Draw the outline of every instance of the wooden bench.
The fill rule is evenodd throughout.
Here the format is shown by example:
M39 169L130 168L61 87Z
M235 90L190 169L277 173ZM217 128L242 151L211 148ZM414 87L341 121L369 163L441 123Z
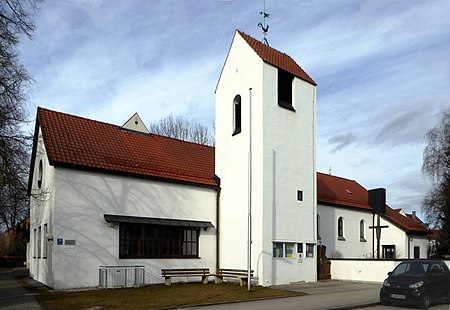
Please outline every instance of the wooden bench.
M215 278L215 282L216 284L221 283L223 283L223 278L236 278L240 280L240 286L247 284L248 278L248 271L243 269L218 269L216 274L214 274ZM251 270L251 277L253 277L253 270Z
M208 279L210 275L209 268L192 268L190 269L161 269L161 274L163 275L161 276L165 278L165 284L169 286L171 285L171 278L174 277L179 277L200 276L202 279L202 283L204 284L208 284Z

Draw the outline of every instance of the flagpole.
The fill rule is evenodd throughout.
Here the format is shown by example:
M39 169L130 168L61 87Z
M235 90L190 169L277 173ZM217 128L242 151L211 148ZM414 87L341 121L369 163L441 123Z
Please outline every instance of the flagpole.
M248 165L248 179L249 177L248 184L248 250L247 261L248 265L247 276L248 291L251 291L251 254L252 232L252 213L251 215L252 208L252 204L251 206L252 200L252 88L249 88L249 142Z

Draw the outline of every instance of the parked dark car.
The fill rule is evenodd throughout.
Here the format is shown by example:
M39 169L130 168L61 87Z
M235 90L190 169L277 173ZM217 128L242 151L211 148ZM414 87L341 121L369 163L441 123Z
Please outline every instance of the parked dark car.
M380 291L380 300L382 305L393 304L402 304L414 306L427 310L431 303L444 302L450 303L450 272L448 267L445 262L436 260L412 260L410 261L404 261L397 266L394 271L388 273L389 277L384 281L383 286Z

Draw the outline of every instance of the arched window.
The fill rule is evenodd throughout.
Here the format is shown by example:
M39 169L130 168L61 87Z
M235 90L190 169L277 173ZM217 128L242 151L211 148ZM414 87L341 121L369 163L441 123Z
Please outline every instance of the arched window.
M344 221L343 217L339 217L338 222L338 239L341 240L345 240L344 235Z
M320 216L321 215L317 214L317 239L320 243L321 239L321 231L320 227L321 229L320 223L321 225L320 220Z
M43 165L42 160L40 160L38 169L38 173L37 184L39 189L40 189L42 185L43 175Z
M241 97L240 95L236 95L233 101L233 135L239 134L241 131Z
M360 240L361 242L365 242L366 241L365 236L365 222L366 221L362 220L360 222Z

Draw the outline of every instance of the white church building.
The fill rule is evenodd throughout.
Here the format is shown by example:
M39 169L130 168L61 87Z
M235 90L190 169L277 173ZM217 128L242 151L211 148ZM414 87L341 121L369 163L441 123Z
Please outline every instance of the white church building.
M327 246L327 256L333 258L359 258L368 259L372 258L395 259L427 258L428 236L430 232L422 221L416 216L415 212L408 214L401 209L392 209L386 203L386 191L382 189L367 190L356 181L321 173L317 173L318 199L318 243ZM380 204L370 199L371 193L380 197ZM377 240L376 231L376 226L381 226L379 240ZM380 220L378 225L378 216Z
M151 134L136 113L122 127L38 107L37 113L28 192L30 196L30 243L28 263L33 278L55 289L99 286L99 269L110 266L140 266L145 269L143 283L162 283L161 268L209 268L212 274L219 268L247 269L249 222L251 233L251 267L254 271L254 281L264 286L302 281L313 282L317 280L317 245L328 245L328 253L340 251L346 257L364 257L373 253L374 242L372 234L375 214L368 202L367 191L360 186L348 187L346 179L316 173L316 83L292 58L254 39L242 32L236 31L216 87L215 114L216 148ZM402 228L400 211L388 209L380 224L390 226L382 231L381 240L384 246L395 244L396 257L408 257L405 251L416 253L416 236L406 244L404 239L410 233ZM398 240L389 239L388 230L399 229ZM419 245L420 258L426 255L426 249ZM364 236L359 232L361 220L364 224Z
M251 204L252 267L255 279L261 286L300 281L316 281L316 220L315 121L316 83L288 56L240 32L236 31L218 82L216 92L216 148L150 134L136 114L121 127L38 107L29 182L31 229L29 266L31 277L55 289L98 286L100 266L140 265L145 268L145 283L161 283L161 269L208 267L212 273L218 268L247 269L248 211Z

